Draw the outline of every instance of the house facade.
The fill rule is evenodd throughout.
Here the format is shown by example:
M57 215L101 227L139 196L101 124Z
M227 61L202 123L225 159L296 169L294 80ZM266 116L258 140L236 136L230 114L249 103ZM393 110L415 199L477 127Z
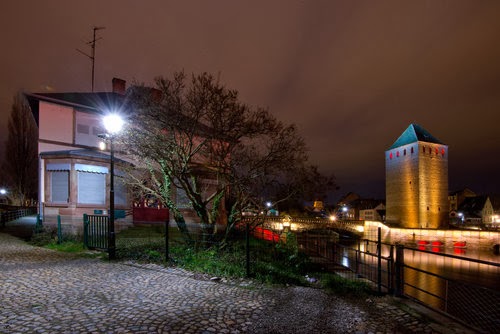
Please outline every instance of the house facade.
M99 136L106 132L102 123L103 116L112 111L119 110L124 113L124 80L113 79L113 92L103 93L58 93L26 94L39 131L38 140L39 166L39 212L45 221L54 221L59 214L66 221L81 221L83 214L106 213L109 207L110 157L107 149L102 150L104 142ZM122 178L124 174L121 168L130 163L115 157L115 209L120 211L119 218L126 220L127 213L130 213L131 202Z

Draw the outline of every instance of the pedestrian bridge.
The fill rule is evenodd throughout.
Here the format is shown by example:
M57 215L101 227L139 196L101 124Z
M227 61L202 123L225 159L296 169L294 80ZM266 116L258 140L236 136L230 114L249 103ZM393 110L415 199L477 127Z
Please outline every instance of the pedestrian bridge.
M302 232L316 230L333 230L341 234L345 234L345 233L359 237L362 237L364 232L364 220L332 220L324 218L305 218L285 216L286 217L265 217L263 227L275 231L279 231L288 230L296 232Z

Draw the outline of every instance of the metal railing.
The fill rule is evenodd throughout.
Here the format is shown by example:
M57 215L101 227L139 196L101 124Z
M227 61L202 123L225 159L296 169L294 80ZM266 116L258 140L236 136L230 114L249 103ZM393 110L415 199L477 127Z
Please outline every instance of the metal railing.
M6 211L0 212L0 224L3 228L7 222L13 221L26 216L33 215L37 213L37 208L35 207L30 207L28 208L21 208L12 210L12 209Z
M87 248L91 249L108 250L108 231L109 217L105 215L90 215L84 214L83 218L84 220L84 244Z
M409 248L398 246L396 252L396 260L395 265L398 269L399 274L396 278L399 282L397 293L418 301L432 308L449 315L468 325L487 332L500 332L500 290L453 278L448 274L443 274L419 268L417 264L410 265L404 260L405 249L410 251L437 257L442 261L447 258L456 261L463 261L470 265L480 265L485 272L490 273L494 280L500 272L500 263L486 261L447 254L436 253L425 250Z
M407 297L454 318L467 325L486 332L500 332L500 291L497 286L491 287L479 281L487 276L492 282L499 278L500 270L500 263L485 261L454 255L434 252L367 240L361 240L355 245L348 246L330 242L323 238L318 238L313 241L310 236L306 238L302 237L300 243L308 254L321 257L323 262L328 262L332 265L347 269L356 276L365 278L377 284L379 291ZM440 269L429 265L424 269L425 264L420 261L405 260L405 250L417 258L424 256L433 257L427 261L443 263L445 261L452 263L463 261L463 267L470 268L479 265L482 271L475 272L469 269L455 273L449 265Z

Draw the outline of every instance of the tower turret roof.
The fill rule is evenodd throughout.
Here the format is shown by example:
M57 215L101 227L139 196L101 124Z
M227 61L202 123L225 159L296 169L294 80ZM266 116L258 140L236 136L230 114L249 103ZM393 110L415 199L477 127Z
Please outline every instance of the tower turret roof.
M440 144L444 144L419 125L415 124L411 124L401 135L394 143L389 149L400 147L411 143L420 142L418 141L424 142Z

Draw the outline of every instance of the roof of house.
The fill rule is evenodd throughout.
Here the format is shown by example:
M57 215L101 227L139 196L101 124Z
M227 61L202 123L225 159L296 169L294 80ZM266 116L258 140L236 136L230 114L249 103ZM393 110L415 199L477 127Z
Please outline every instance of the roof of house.
M481 212L483 209L485 205L488 198L487 196L477 196L473 197L469 197L465 198L465 199L459 207L457 211L461 211L465 213L469 216L472 216L481 217Z
M104 160L109 161L111 156L100 151L93 150L87 149L76 149L74 150L51 151L39 153L42 158L49 157L64 157L87 158L91 158ZM125 161L114 156L114 162L120 162L124 164L130 164L129 162Z
M401 135L394 143L389 149L392 149L406 145L417 142L426 142L430 143L443 144L442 142L433 136L426 130L419 125L415 124L411 124Z
M39 105L38 101L42 101L75 107L83 111L94 113L103 114L107 113L110 111L120 110L121 113L126 112L126 100L125 96L117 93L111 92L79 93L73 93L26 93L26 95L37 124L39 121Z
M496 213L500 212L500 195L490 195L489 197L493 208Z
M384 200L374 199L357 199L359 200L352 201L349 206L355 207L359 210L371 210L377 208L380 204L385 205L385 201Z

